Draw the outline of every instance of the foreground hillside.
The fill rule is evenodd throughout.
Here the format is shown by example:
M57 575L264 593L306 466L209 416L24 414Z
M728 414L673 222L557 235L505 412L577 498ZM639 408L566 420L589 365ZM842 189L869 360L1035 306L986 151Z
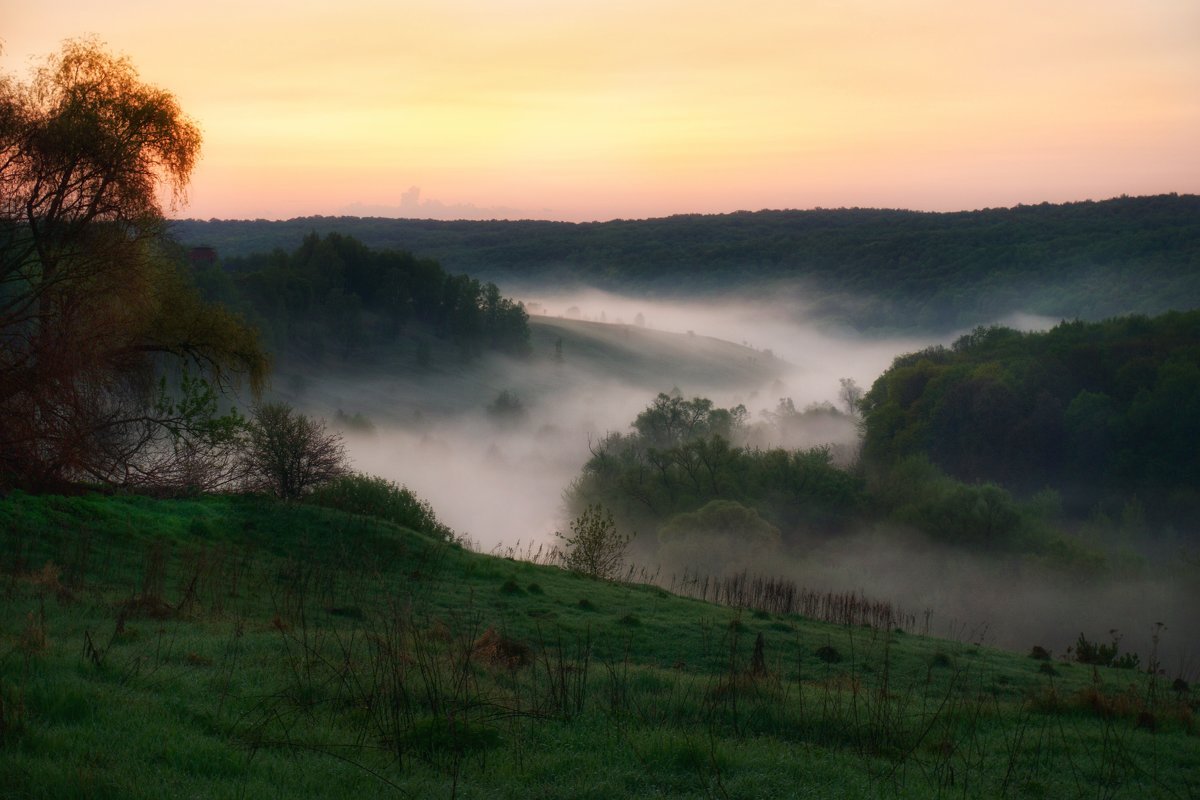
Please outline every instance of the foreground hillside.
M12 496L0 501L2 592L0 596L0 797L359 797L878 797L1195 797L1200 764L1195 692L1182 683L1136 671L1044 660L867 624L844 625L684 599L648 585L603 583L558 569L478 554L373 519L249 498L156 501L149 498ZM833 618L847 607L845 598L830 598L813 609Z

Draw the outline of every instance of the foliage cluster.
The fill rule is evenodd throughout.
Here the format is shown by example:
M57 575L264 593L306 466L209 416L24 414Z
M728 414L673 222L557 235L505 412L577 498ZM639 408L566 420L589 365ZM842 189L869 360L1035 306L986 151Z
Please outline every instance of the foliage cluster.
M518 428L527 422L529 418L529 413L517 394L513 391L505 389L500 391L492 402L487 405L486 412L490 420L500 428Z
M73 41L37 69L27 84L0 75L0 484L44 488L85 480L144 486L213 485L223 482L224 459L218 451L236 420L217 400L244 377L257 392L269 366L255 331L225 309L202 301L166 244L160 194L180 199L199 152L200 132L169 93L143 83L127 59L114 58L93 41Z
M315 217L283 221L183 221L175 224L180 238L193 243L211 243L230 255L292 246L311 230L344 232L376 247L407 247L439 259L448 267L497 280L546 280L587 283L610 289L651 288L661 291L716 291L751 280L803 279L807 315L842 320L858 327L951 330L1016 311L1092 319L1132 312L1153 313L1200 304L1200 196L1162 195L948 213L871 209L818 209L806 211L765 211L578 224L531 221L442 221Z
M947 348L938 346L897 358L862 400L865 461L881 469L890 468L912 455L924 455L951 476L967 482L994 482L1026 495L1049 486L1059 491L1067 516L1082 517L1104 501L1112 515L1136 500L1149 522L1189 528L1200 509L1200 387L1200 311L1150 317L1132 316L1095 323L1065 322L1045 333L1023 333L999 327L977 329Z
M292 500L298 499L313 490L345 475L347 470L345 449L340 436L327 432L323 421L299 413L285 404L272 403L259 406L255 411L254 419L247 427L246 442L241 456L246 464L247 481L250 488L268 492L281 499Z
M564 548L562 560L564 566L568 569L603 580L611 580L617 577L624 565L627 547L632 537L618 531L611 512L598 505L588 505L570 524L571 534L556 533Z
M309 232L295 249L227 258L222 265L199 268L197 277L208 298L246 314L261 327L276 352L298 351L319 355L332 342L342 355L376 344L395 342L413 322L438 337L455 343L464 355L472 356L486 349L517 355L525 354L529 347L528 317L522 305L502 296L494 283L483 284L467 275L449 275L436 261L414 257L410 252L392 250L374 251L352 237L336 233L321 236Z
M1103 566L1102 557L1053 530L1059 502L1057 493L1041 493L1024 502L995 483L967 483L950 476L922 455L909 456L883 468L863 469L857 464L837 464L829 447L792 450L750 446L764 434L761 425L747 426L743 409L719 409L704 397L690 400L663 394L637 417L631 434L612 433L593 446L592 455L567 493L568 505L576 510L595 503L611 509L622 528L658 532L657 540L642 539L634 544L671 564L721 573L767 558L777 551L882 521L921 532L935 541L972 550L1035 554L1057 565L1090 571ZM780 433L792 425L841 412L821 407L800 414L785 400L766 423Z
M1081 632L1074 648L1074 658L1080 663L1098 666L1114 667L1121 669L1136 669L1141 661L1138 654L1130 652L1120 653L1120 637L1116 631L1111 631L1112 640L1107 645L1102 642L1089 640Z
M383 478L362 474L350 474L338 477L315 489L304 498L307 503L385 520L448 542L455 540L454 532L438 520L434 511L428 502L419 498L408 489Z
M834 465L827 447L804 451L764 450L734 445L745 425L745 409L721 409L705 398L684 399L676 395L661 394L633 421L634 434L612 433L593 446L592 456L568 492L568 502L577 507L598 502L611 509L623 526L644 530L678 530L669 526L676 515L696 513L712 501L725 501L743 509L731 512L733 505L711 507L705 517L736 517L749 525L743 531L749 542L767 542L776 538L762 532L774 527L788 535L807 530L838 530L852 522L862 503L861 479Z

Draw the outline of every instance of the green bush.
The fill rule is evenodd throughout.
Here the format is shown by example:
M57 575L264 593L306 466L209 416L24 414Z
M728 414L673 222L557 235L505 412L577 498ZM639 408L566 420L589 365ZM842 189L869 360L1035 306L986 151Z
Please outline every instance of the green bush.
M604 580L615 580L624 563L625 553L631 537L618 532L611 512L598 505L589 505L571 524L571 536L558 531L556 535L562 543L564 548L563 564L567 569Z
M1075 660L1081 663L1099 666L1109 666L1124 669L1135 669L1139 666L1140 658L1136 653L1130 653L1120 654L1119 647L1121 637L1115 630L1110 632L1112 639L1111 644L1106 645L1098 641L1094 642L1090 641L1081 633L1075 647Z
M729 539L748 547L774 547L780 543L780 532L776 527L763 519L756 510L730 500L712 500L696 511L678 514L671 518L659 533L660 542L676 542L687 539L708 537Z
M356 514L374 517L398 524L448 542L456 540L454 532L438 520L431 506L404 487L382 478L363 474L354 474L339 478L315 490L305 498L308 503Z

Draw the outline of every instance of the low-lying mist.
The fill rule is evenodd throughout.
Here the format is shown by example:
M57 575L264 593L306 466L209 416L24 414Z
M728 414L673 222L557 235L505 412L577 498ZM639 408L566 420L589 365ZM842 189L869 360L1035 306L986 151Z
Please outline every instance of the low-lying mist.
M305 375L302 390L286 391L289 380L280 381L288 400L326 417L361 415L369 423L344 430L355 467L404 484L428 499L446 523L488 550L502 543L549 542L565 524L562 494L591 455L589 446L610 432L628 432L635 416L661 391L706 397L725 408L744 403L752 422L775 410L781 399L790 398L798 410L815 403L837 403L840 378L852 378L865 389L898 354L930 343L917 340L869 340L822 332L816 327L788 321L794 309L754 304L669 303L638 300L598 292L530 298L533 354L527 361L494 356L467 366L451 364L425 372L380 370L376 372ZM757 446L848 444L854 431L842 430L840 443L823 436L783 442L757 438ZM520 401L520 413L505 414L489 409L503 391Z
M895 603L910 614L933 610L931 633L953 639L977 641L1027 653L1035 644L1052 650L1058 658L1083 635L1106 644L1119 635L1121 652L1138 652L1146 666L1153 648L1157 622L1163 624L1156 653L1162 668L1172 675L1198 675L1200 665L1200 588L1195 579L1200 570L1160 560L1137 570L1100 579L1072 576L1024 557L976 554L935 544L918 535L895 530L877 529L813 543L793 570L793 578L810 588L837 591L854 590Z
M280 394L311 413L357 422L342 429L355 468L404 484L430 502L441 520L482 549L555 543L555 531L568 529L563 491L576 479L595 445L609 432L628 432L633 419L662 391L710 398L719 407L746 406L751 423L760 422L787 397L798 411L813 404L837 404L840 379L849 378L866 390L895 357L954 337L870 339L804 322L795 304L757 301L661 302L585 290L567 295L525 295L532 329L533 357L523 361L494 356L463 364L442 359L423 371L404 365L294 378ZM1109 629L1120 628L1125 648L1148 653L1152 624L1166 623L1165 648L1179 664L1163 661L1164 668L1196 668L1186 660L1200 657L1196 589L1171 578L1134 578L1084 585L1016 559L989 559L935 546L905 533L874 531L811 542L796 558L770 562L773 573L789 563L786 576L811 589L858 590L915 612L934 611L932 632L1024 650L1036 643L1060 653L1082 633L1107 642ZM853 428L772 441L769 426L761 425L752 442L761 447L854 446ZM1048 328L1056 320L1017 315L998 322L1025 329Z

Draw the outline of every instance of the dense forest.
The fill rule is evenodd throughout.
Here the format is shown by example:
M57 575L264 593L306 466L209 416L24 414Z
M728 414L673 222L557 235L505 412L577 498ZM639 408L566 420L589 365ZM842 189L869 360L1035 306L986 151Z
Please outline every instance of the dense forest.
M1002 327L980 328L951 345L900 356L861 399L852 393L847 413L826 405L796 411L787 400L764 422L750 424L744 408L722 409L705 399L662 394L631 422L631 433L613 433L592 447L592 456L566 496L575 509L598 503L612 510L623 529L641 532L638 546L667 561L718 569L784 548L874 525L919 531L931 540L979 551L1025 553L1065 566L1093 568L1116 534L1138 547L1194 536L1200 497L1200 312L1114 319L1099 323L1066 322L1045 333L1023 333ZM865 435L861 457L848 465L830 447L789 451L755 444L776 439L787 426L815 424L828 417L858 418Z
M1092 570L1102 566L1103 558L1090 547L1061 535L1043 512L1044 498L1024 503L1007 490L993 483L969 484L955 479L920 457L906 459L887 469L868 471L859 464L839 464L828 446L797 450L753 445L764 436L760 426L820 424L823 418L844 413L823 404L762 423L749 423L743 408L721 409L708 399L662 394L634 419L631 434L613 433L592 447L592 456L565 495L569 506L576 510L595 505L611 510L617 527L634 535L633 545L642 555L669 566L718 573L738 568L769 569L783 553L801 554L808 545L884 523L891 531L914 530L936 542L980 552L1023 554L1063 568Z
M1157 313L1200 306L1200 196L1166 195L947 213L862 209L745 212L580 224L538 221L445 221L314 216L286 221L174 221L173 234L188 244L213 246L226 257L295 246L308 232L340 231L374 247L402 248L436 258L449 269L504 283L566 286L582 283L612 290L636 290L667 295L681 291L755 290L778 280L800 281L806 291L794 294L798 310L860 328L955 329L1018 310L1068 318L1099 319L1123 313Z
M281 250L224 259L223 264L199 266L193 273L206 298L244 313L263 331L264 337L278 355L296 347L313 356L331 350L343 356L375 344L392 344L405 332L425 333L453 342L467 358L488 350L520 355L528 350L527 314L520 304L502 296L494 283L483 284L468 275L450 275L434 260L416 257L406 251L374 250L348 235L308 233L291 253Z
M614 511L624 528L652 534L640 545L653 545L653 534L663 528L666 540L700 535L720 513L722 534L740 538L746 529L772 532L743 543L746 547L780 542L805 532L834 532L851 523L861 505L861 480L834 465L830 450L823 448L809 450L759 449L744 444L754 436L744 408L721 409L705 398L686 399L677 394L661 394L632 422L632 434L612 433L595 446L582 474L568 492L568 502L577 507L596 502ZM795 422L840 412L830 408L819 407L795 414ZM725 504L711 509L699 524L682 524L690 518L679 516L698 513L714 500ZM708 541L708 550L719 549L718 542Z
M980 328L946 348L938 346L897 358L862 400L865 423L864 456L868 463L887 466L915 454L925 455L946 472L965 481L993 481L1026 494L1050 487L1061 493L1066 513L1075 517L1091 513L1102 500L1112 514L1133 502L1152 523L1191 526L1200 505L1200 310L1151 318L1132 316L1097 323L1065 322L1045 333L1022 333L1004 328Z

